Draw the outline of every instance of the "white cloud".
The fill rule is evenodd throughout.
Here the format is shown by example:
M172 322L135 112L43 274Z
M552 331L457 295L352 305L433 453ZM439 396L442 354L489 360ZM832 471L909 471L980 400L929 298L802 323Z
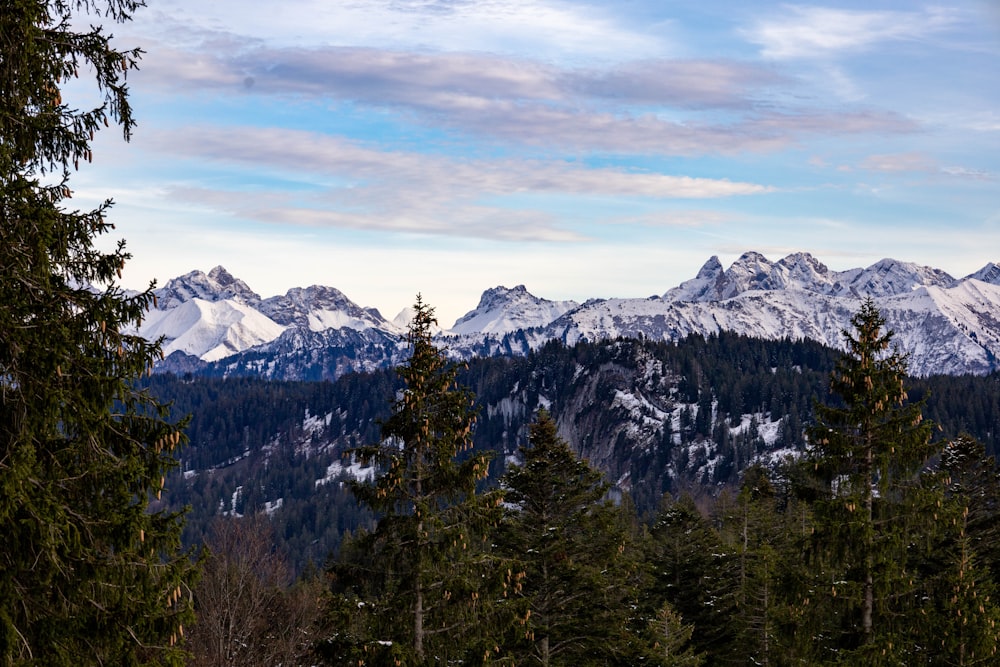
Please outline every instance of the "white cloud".
M485 238L510 241L579 241L588 238L553 213L545 213L544 198L570 196L582 198L611 196L652 200L712 199L768 193L772 188L755 183L577 166L559 161L458 159L397 151L381 151L335 137L300 131L252 128L205 128L159 134L144 142L148 148L195 161L247 167L266 166L274 175L293 174L301 181L317 184L307 191L281 192L261 188L240 192L177 183L167 195L173 201L201 204L228 215L271 223ZM525 196L537 197L538 211L516 202Z
M930 9L922 12L849 10L820 7L789 6L784 16L762 19L743 33L753 43L760 45L764 57L774 59L827 58L864 51L881 42L905 40L920 40L953 26L955 19L953 13L944 9Z
M279 5L238 0L168 0L136 14L139 28L156 35L179 23L188 32L224 30L261 39L276 47L341 44L423 50L529 53L542 60L614 60L664 55L662 40L638 33L619 24L613 11L557 0L478 0L474 1L352 0L286 0Z
M514 193L526 191L584 194L595 193L661 198L710 198L763 193L770 189L759 184L609 169L577 167L561 162L543 162L535 160L470 160L395 151L381 151L337 137L295 130L259 128L203 128L186 128L152 137L148 143L162 151L190 157L282 169L298 173L304 170L347 177L357 186L390 181L420 188L424 197L434 197L441 185L460 185L462 189L480 192Z

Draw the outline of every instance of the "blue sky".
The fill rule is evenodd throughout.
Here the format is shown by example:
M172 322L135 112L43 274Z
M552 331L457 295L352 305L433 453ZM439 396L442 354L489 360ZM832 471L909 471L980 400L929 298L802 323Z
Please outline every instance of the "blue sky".
M885 257L931 265L961 277L1000 257L1000 7L991 0L936 4L910 0L818 4L649 0L283 0L156 0L115 31L120 45L145 48L142 69L130 77L138 127L129 145L111 130L96 138L93 162L72 177L78 203L114 197L112 217L134 256L124 278L131 287L222 264L265 297L310 284L334 285L355 301L392 317L421 291L446 326L475 306L483 289L520 284L548 299L659 295L688 278L713 254L727 264L750 249L775 259L806 250L836 270L865 266Z

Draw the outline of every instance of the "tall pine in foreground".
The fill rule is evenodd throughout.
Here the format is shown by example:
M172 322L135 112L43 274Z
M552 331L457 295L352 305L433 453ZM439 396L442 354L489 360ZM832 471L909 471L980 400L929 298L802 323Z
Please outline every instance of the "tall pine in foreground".
M934 451L931 423L922 419L920 403L909 403L904 385L905 357L892 347L892 333L870 298L851 319L853 330L844 332L846 352L831 377L831 389L841 403L817 406L816 422L808 431L816 499L814 503L813 572L812 593L804 593L803 604L812 596L811 607L819 613L818 623L807 630L814 632L818 660L870 665L907 663L909 654L933 628L926 626L915 566L927 551L934 531L933 509L942 496L932 488L919 484L920 469Z
M508 644L517 665L633 664L636 659L648 662L643 650L654 644L640 645L646 628L630 628L628 622L636 597L634 586L639 554L631 542L627 525L623 525L621 510L606 499L608 487L599 471L577 457L557 433L555 421L543 409L530 427L529 444L519 449L523 464L511 466L503 478L506 512L495 538L498 551L518 563L516 569L524 573L514 596L525 606L522 618L509 633Z
M500 570L491 560L485 535L500 517L500 497L497 492L477 493L476 485L488 475L488 455L472 452L473 398L469 391L456 385L456 368L432 342L433 310L418 297L406 337L412 351L409 361L397 370L406 385L395 401L391 417L382 426L382 442L353 452L361 461L375 463L379 472L374 482L354 484L353 493L380 516L376 529L346 546L341 560L333 566L335 593L330 616L334 631L318 648L331 663L416 665L485 663L497 659L497 643L491 638L495 592L488 587Z
M122 126L127 141L133 126L125 74L137 66L140 50L117 50L101 27L85 28L96 15L110 22L126 22L141 3L131 0L0 0L0 537L0 665L131 665L179 663L182 658L178 645L190 615L189 591L193 567L179 547L180 521L177 515L148 511L151 497L159 494L181 436L162 407L132 386L159 356L159 346L122 331L134 330L153 298L151 291L129 297L115 282L128 256L121 241L111 252L98 249L94 241L113 227L106 218L110 201L91 211L72 210L69 171L90 160L92 134L112 122ZM93 74L103 104L81 112L62 101L61 90L71 79Z

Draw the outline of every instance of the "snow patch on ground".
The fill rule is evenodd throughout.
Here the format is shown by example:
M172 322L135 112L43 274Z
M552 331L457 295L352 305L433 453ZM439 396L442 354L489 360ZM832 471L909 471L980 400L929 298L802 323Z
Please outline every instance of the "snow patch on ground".
M342 311L338 310L316 310L308 313L308 326L311 331L318 332L330 329L335 329L348 328L360 331L368 329L374 328L373 323L367 320L357 317L353 317Z
M347 465L338 461L329 465L323 478L315 480L314 486L318 487L330 483L345 475L358 481L366 482L373 481L375 474L375 470L374 466L365 466L359 463L348 463Z
M265 501L264 506L264 511L268 516L272 515L275 511L279 510L283 505L283 498L279 498L274 501Z

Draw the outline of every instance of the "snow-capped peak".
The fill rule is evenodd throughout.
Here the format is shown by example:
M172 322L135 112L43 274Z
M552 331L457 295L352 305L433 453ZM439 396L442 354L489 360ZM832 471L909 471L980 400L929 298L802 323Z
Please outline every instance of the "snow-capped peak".
M391 320L391 324L400 331L407 331L416 314L416 310L411 306L406 306ZM432 324L430 328L430 334L435 335L440 334L443 330L439 324Z
M207 274L199 270L192 271L182 276L169 280L163 288L155 290L158 300L158 309L171 309L195 298L210 302L232 300L251 306L257 306L262 298L243 281L233 276L222 266L216 266Z
M702 267L694 278L684 282L668 291L663 297L666 301L691 301L714 300L719 292L720 283L723 279L724 270L718 257L713 255Z
M921 287L937 287L946 288L955 285L955 279L945 272L938 269L887 258L881 260L861 271L849 281L848 286L851 292L860 297L870 297L874 298L887 297L911 292Z
M828 267L810 254L805 252L801 252L788 255L776 264L786 275L786 283L789 287L793 287L807 291L827 293L833 285L832 275Z
M552 301L536 297L528 292L523 284L512 288L501 286L485 290L477 308L457 320L449 332L458 335L475 333L502 334L535 327L545 326L578 305L575 301Z
M951 276L940 270L890 259L883 259L867 268L835 272L808 253L803 252L791 254L777 262L772 262L758 252L746 252L724 272L717 257L712 257L702 268L696 277L667 292L663 298L668 301L710 302L726 300L754 290L797 290L831 296L841 296L882 298L907 293L921 287L950 287L956 282ZM1000 269L996 278L1000 282Z
M713 256L702 268L696 277L667 292L663 297L669 301L684 301L705 302L726 300L752 290L769 290L793 288L809 291L821 291L829 284L828 269L807 253L798 253L787 256L775 264L758 252L745 252L725 272L717 257Z
M287 326L294 326L316 332L328 329L348 328L358 330L372 328L395 330L395 326L384 320L376 311L360 307L334 287L314 285L306 288L294 288L287 291L285 295L268 298L261 303L260 310L274 321Z
M177 351L208 361L214 361L275 339L284 331L284 327L268 318L250 306L233 299L210 301L195 297L169 309L151 311L140 328L140 334L148 339L153 340L164 337L163 350L165 356Z
M990 262L978 271L966 277L966 279L973 279L995 285L1000 285L1000 265Z
M903 347L911 354L911 372L922 374L945 372L980 373L995 371L1000 353L1000 266L992 263L961 281L933 268L886 258L868 267L834 272L808 253L794 253L774 263L757 252L747 252L725 270L717 257L710 258L695 277L659 297L589 300L582 305L572 301L550 301L533 296L524 286L491 288L483 292L478 307L460 318L448 332L434 326L432 335L445 334L451 355L526 353L555 338L567 344L616 336L674 340L689 334L727 330L750 336L808 338L836 347L843 342L840 334L864 297L874 298ZM275 377L300 377L293 374L322 372L331 375L398 362L402 353L399 335L413 319L413 308L405 309L390 323L373 309L361 308L333 287L314 286L289 290L285 295L263 300L220 266L206 274L196 271L174 279L159 291L160 307L150 312L139 332L151 340L163 335L165 352L181 351L211 362L252 349Z

